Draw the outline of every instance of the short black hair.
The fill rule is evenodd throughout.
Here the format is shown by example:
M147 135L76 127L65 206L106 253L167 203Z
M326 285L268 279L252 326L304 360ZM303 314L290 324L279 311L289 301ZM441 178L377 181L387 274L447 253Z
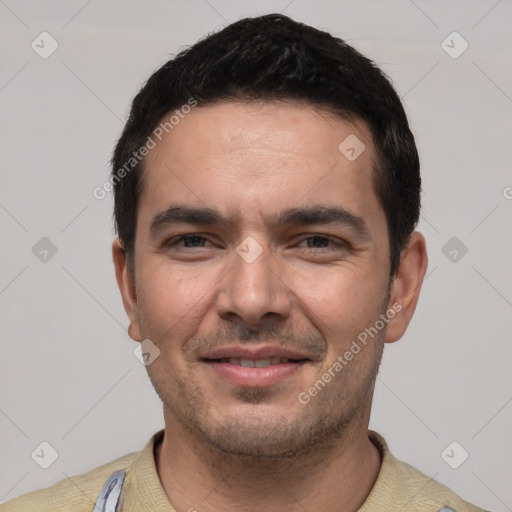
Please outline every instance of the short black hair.
M346 119L363 120L370 129L376 153L373 183L375 192L386 216L390 251L390 277L395 274L400 262L400 253L407 243L419 219L421 184L418 153L401 101L386 75L371 61L341 39L280 14L269 14L262 16L242 19L208 36L182 51L156 71L147 81L134 99L128 120L113 153L111 181L114 187L114 218L116 230L125 251L129 266L133 269L138 199L142 190L142 174L144 163L141 152L164 117L188 104L206 105L221 101L260 100L267 101L288 100L306 103L323 108Z

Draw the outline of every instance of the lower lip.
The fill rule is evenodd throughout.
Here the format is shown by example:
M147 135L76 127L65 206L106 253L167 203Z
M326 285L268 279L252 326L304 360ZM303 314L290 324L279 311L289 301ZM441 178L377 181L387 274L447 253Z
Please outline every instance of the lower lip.
M236 385L248 387L263 387L272 385L280 382L284 379L292 375L296 372L305 364L304 362L290 363L285 363L263 367L244 367L223 362L207 362L206 364L219 374L225 379Z

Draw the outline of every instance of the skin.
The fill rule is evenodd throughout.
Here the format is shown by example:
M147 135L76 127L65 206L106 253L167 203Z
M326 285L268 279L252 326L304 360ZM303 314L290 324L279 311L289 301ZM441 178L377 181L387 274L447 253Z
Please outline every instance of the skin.
M427 265L425 239L416 231L402 252L400 267L391 282L389 278L389 248L386 218L372 187L372 171L375 153L369 130L362 121L349 122L308 105L283 102L228 102L194 108L146 158L143 191L139 201L135 250L135 276L130 271L118 239L112 244L117 279L129 321L129 335L138 342L149 338L160 350L160 356L146 369L164 405L165 437L156 451L156 465L164 489L177 511L262 510L355 511L362 505L376 480L381 463L378 451L368 438L368 425L375 380L384 344L401 339L413 315ZM225 380L200 359L213 346L256 346L265 342L302 351L311 360L277 384L257 387L235 385ZM342 224L275 224L275 216L287 208L307 208L316 205L341 207L364 220L369 236L361 236L353 227ZM397 302L402 310L307 404L299 403L298 394L309 389L350 347L354 339ZM219 210L226 222L213 225L170 223L151 233L151 220L170 206L178 205ZM349 161L337 148L349 134L355 134L367 147L355 161ZM250 235L263 249L257 260L247 263L235 250ZM204 236L178 241L180 235Z

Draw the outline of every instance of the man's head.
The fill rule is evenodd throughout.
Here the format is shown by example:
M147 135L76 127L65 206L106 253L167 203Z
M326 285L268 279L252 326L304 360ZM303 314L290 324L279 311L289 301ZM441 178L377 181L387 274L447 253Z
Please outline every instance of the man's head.
M426 265L424 239L412 230L418 221L420 182L417 152L400 101L386 78L371 62L334 37L276 14L237 22L191 47L158 70L135 98L129 120L114 154L114 173L145 146L144 159L115 185L115 217L120 241L113 244L116 274L130 322L129 333L137 341L149 339L161 352L147 370L166 407L166 420L222 452L255 457L281 457L302 454L338 436L346 428L367 426L374 383L384 342L399 340L413 315Z
M390 275L397 270L400 254L419 219L421 183L417 150L400 100L387 78L372 62L343 41L327 33L280 15L268 15L257 18L241 20L206 38L176 56L153 74L134 100L129 119L114 152L112 175L115 193L115 224L129 259L133 260L138 202L143 182L144 161L133 166L121 180L117 174L146 143L157 129L157 138L163 133L159 126L167 121L164 131L172 130L176 120L168 120L175 109L178 121L184 104L211 104L219 101L251 99L274 100L284 99L304 102L321 107L348 120L357 119L365 122L370 131L376 154L374 163L373 186L386 217L390 249Z

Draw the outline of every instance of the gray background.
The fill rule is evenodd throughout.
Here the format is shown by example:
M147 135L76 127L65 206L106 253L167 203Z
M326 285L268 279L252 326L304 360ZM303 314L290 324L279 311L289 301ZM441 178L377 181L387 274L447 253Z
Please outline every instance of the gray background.
M512 251L512 151L511 1L273 1L134 1L82 0L45 2L0 0L1 68L0 72L1 146L0 224L1 228L0 302L2 355L0 362L0 502L82 472L127 453L141 449L151 434L163 426L161 406L142 365L132 354L137 344L126 335L127 323L115 282L110 252L112 199L96 200L91 192L107 180L111 151L136 92L149 75L182 47L240 17L278 11L336 34L376 61L390 75L405 104L420 152L424 186L424 205L420 227L427 240L430 261L417 312L404 339L387 347L376 391L371 427L385 436L393 453L455 490L466 499L494 511L512 510L512 379L511 375ZM440 454L455 440L470 454L458 469L452 469ZM30 455L45 440L60 454L48 469L42 469ZM41 46L39 33L47 30L60 46L47 60L30 48L33 40ZM463 47L461 39L445 38L456 30L470 46L456 59L446 53L446 44L455 53ZM44 254L46 240L33 248L45 236L57 247L57 254ZM464 453L457 447L449 453L452 464ZM443 248L453 236L457 245ZM460 243L469 249L463 256Z

